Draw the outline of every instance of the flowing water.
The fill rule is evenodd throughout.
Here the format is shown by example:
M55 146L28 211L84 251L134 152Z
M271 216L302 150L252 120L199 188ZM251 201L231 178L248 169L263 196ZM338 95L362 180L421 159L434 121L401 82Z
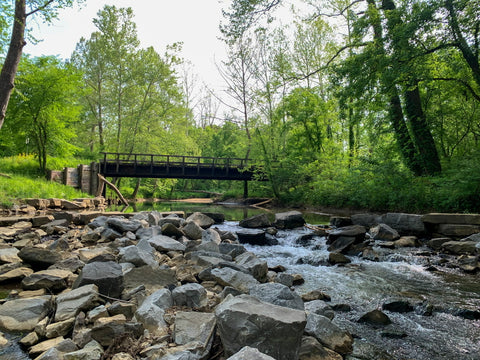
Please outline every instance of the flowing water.
M369 343L366 354L361 358L370 360L390 358L381 351L389 353L392 359L439 360L465 359L469 360L480 359L480 320L468 320L454 314L462 310L480 311L480 277L458 273L452 270L430 272L426 270L431 264L441 260L432 254L426 255L428 249L418 249L386 250L375 247L380 261L370 261L355 257L351 257L352 263L345 266L331 266L327 265L328 253L325 237L317 237L307 246L296 245L296 241L300 236L312 232L306 228L301 230L280 231L277 235L280 244L275 246L256 246L246 245L247 249L268 262L269 266L284 265L289 273L301 273L306 282L295 290L301 294L318 289L331 296L333 304L349 304L352 310L347 312L336 312L334 323L353 334L357 344ZM407 301L414 306L415 311L404 313L385 312L394 323L382 328L375 328L370 325L358 323L358 319L367 312L376 309L381 309L383 303L395 300ZM236 222L227 222L219 228L223 230L235 231L239 228ZM432 315L426 316L426 309L433 309ZM379 351L372 351L375 346Z
M430 265L439 265L442 259L424 249L405 249L395 250L375 249L379 261L371 261L356 257L351 257L352 263L345 266L327 266L328 254L325 237L316 237L306 246L297 245L296 240L302 235L308 234L312 231L306 228L278 232L279 245L263 247L246 245L247 249L268 262L269 266L284 265L289 273L301 273L306 282L295 290L301 294L318 288L332 297L331 304L349 304L351 311L336 311L333 322L353 334L355 338L355 355L359 358L369 360L393 359L398 360L480 360L480 320L468 320L458 314L462 310L480 311L480 276L466 274L436 266L442 271L431 272L427 270ZM154 210L163 211L183 210L187 211L224 212L228 221L216 227L234 232L239 229L237 220L263 212L261 210L248 208L190 205L183 203L170 203L153 206ZM379 328L356 322L365 312L381 308L382 304L392 300L406 300L415 307L415 311L404 313L386 312L394 324ZM29 358L15 348L10 350L0 349L0 360L21 360ZM326 224L329 218L321 214L310 213L303 215L309 224ZM153 210L144 207L136 210ZM430 315L428 309L433 309Z

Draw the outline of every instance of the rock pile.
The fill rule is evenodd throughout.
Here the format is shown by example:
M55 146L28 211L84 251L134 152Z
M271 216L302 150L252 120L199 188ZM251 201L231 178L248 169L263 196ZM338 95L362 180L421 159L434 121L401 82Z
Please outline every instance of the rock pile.
M306 359L304 346L313 346L334 359L351 350L353 338L334 325L330 318L317 314L310 316L301 297L290 287L302 281L301 276L283 273L281 268L269 269L267 263L246 250L237 240L237 235L216 229L214 220L204 214L196 213L185 219L175 214L165 216L156 212L143 212L127 217L116 214L58 214L54 217L31 217L30 221L8 222L4 218L0 232L0 283L18 285L0 305L0 327L6 332L20 332L25 335L19 341L31 358L41 360L154 359L209 359L213 357L227 359ZM281 215L281 227L302 225L298 213ZM322 321L331 327L327 336L317 328Z
M17 287L0 304L0 327L3 331L24 333L19 342L31 358L41 360L90 360L107 359L122 360L143 359L147 360L250 359L321 359L325 360L340 359L353 351L355 343L351 334L337 326L334 320L336 311L349 311L347 304L328 305L329 296L318 290L299 296L293 288L304 280L297 274L287 274L281 265L271 269L266 262L244 248L241 242L267 245L274 244L276 231L301 226L304 222L300 212L277 213L275 222L270 223L266 217L247 219L241 224L246 228L234 234L216 229L215 222L224 220L219 216L196 213L185 219L177 214L163 214L153 211L127 215L89 212L77 213L61 212L51 215L9 218L0 218L0 285L6 283ZM472 233L476 225L470 223L467 238L446 237L441 221L451 221L453 225L463 225L464 218L440 218L439 214L426 215L388 214L382 217L366 214L343 218L332 218L332 224L342 225L331 228L318 228L313 234L325 235L331 251L329 263L342 265L348 262L351 255L375 258L377 248L395 248L428 244L432 250L454 253L465 271L478 271L479 234ZM389 318L378 309L358 320L376 326L384 326L389 323ZM386 311L412 311L410 304L393 302L383 305ZM312 236L303 236L297 244L310 244ZM8 341L0 336L0 347ZM466 234L464 226L457 233ZM476 313L464 315L476 318ZM427 316L431 309L424 309Z

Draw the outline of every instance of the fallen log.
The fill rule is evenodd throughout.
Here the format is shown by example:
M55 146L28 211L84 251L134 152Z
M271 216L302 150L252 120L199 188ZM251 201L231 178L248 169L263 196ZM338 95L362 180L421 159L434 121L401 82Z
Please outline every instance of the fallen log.
M124 205L129 206L129 204L127 201L116 186L105 178L102 175L98 174L99 182L99 186L97 190L97 196L101 196L100 195L103 191L104 184L106 184L112 189L113 189L120 199Z

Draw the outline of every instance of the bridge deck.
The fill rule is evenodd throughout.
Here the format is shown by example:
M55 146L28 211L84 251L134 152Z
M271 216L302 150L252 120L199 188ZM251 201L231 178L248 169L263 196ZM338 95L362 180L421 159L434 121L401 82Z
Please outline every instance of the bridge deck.
M100 172L103 176L110 177L129 177L152 178L173 178L196 179L239 180L253 180L255 171L255 167L249 165L246 159L205 157L174 155L137 154L117 153L103 153L104 157L100 164ZM258 178L254 179L262 181L267 179L262 177Z

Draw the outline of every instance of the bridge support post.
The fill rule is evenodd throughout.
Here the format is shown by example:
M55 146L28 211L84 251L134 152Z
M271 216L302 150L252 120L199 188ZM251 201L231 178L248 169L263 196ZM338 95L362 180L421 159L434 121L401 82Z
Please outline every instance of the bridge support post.
M248 198L248 181L246 180L244 180L244 191L243 198L246 199Z

